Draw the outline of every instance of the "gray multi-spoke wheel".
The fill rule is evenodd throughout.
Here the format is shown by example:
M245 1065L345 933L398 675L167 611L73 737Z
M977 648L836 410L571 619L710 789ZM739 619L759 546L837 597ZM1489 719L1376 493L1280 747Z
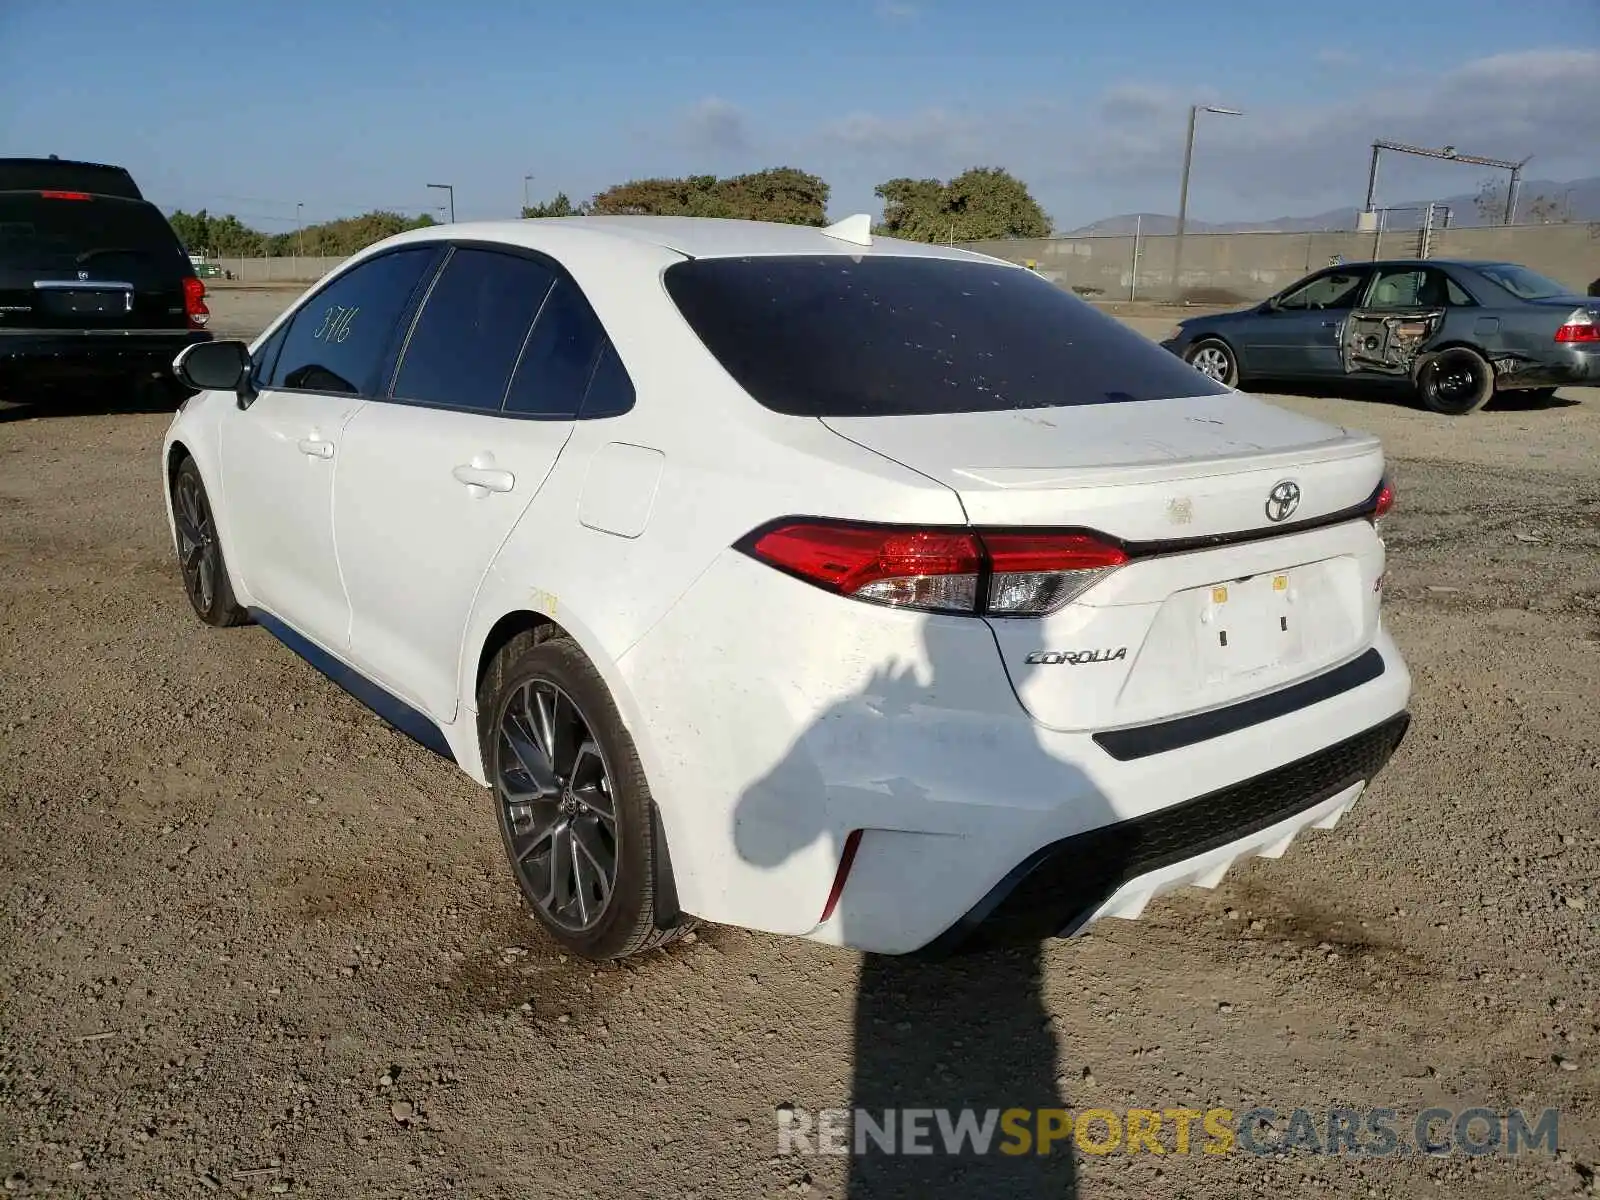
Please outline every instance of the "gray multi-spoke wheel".
M567 693L551 681L535 678L521 685L509 697L501 715L494 772L513 863L525 894L546 922L573 933L584 934L598 926L613 895L618 864L618 828L609 766L583 712Z
M577 954L597 960L616 959L669 942L694 924L678 911L663 834L637 752L601 676L576 645L551 626L514 636L489 662L479 692L481 746L503 840L517 883L537 918L561 945Z
M1197 342L1189 351L1185 359L1203 375L1227 386L1235 386L1238 381L1237 365L1231 350L1225 343L1215 339L1206 339Z
M226 565L214 518L199 471L192 458L185 458L173 476L172 497L177 553L186 593L197 615L209 625L225 627L244 623L249 615L237 603L229 581Z

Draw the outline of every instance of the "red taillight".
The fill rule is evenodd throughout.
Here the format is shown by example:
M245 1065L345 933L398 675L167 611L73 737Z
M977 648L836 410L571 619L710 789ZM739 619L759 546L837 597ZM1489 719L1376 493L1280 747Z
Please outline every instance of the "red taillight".
M1380 485L1375 501L1375 505L1373 515L1375 519L1382 518L1392 509L1395 499L1394 488L1388 480L1384 480Z
M89 193L71 191L45 190L40 193L43 198L59 200L87 201L93 199Z
M1600 343L1600 323L1591 311L1584 309L1577 309L1567 316L1565 323L1556 331L1555 341L1559 343Z
M1124 549L1089 533L1017 533L854 525L807 521L783 524L756 537L747 548L754 556L829 591L882 604L925 611L1002 616L1037 616L1052 613L1079 595L1106 572L1128 561Z
M199 278L187 277L183 281L186 314L190 328L197 330L206 328L209 320L209 310L205 302L205 286Z

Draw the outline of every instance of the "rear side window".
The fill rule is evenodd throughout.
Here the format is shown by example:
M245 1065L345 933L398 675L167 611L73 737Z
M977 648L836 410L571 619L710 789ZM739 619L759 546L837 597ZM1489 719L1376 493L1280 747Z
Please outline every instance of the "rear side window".
M38 193L0 195L0 273L30 275L34 278L76 278L79 271L88 271L93 279L149 276L178 277L192 274L192 267L162 212L147 202L104 198L56 199Z
M556 283L536 322L506 400L505 412L557 419L572 419L578 414L607 335L577 286L565 277Z
M436 247L426 246L386 253L354 267L306 301L294 317L272 370L272 386L340 394L374 394L381 365L387 359L398 319L406 311L427 267L434 261Z
M664 273L667 291L695 333L733 378L763 406L784 414L812 417L911 415L1010 410L1141 401L1227 392L1164 349L1030 271L1004 265L933 258L838 256L699 259L675 264Z
M579 415L586 420L621 415L631 410L636 398L635 388L613 345L608 341L601 353L588 386Z
M554 281L554 272L532 259L485 250L465 248L455 250L429 294L404 352L392 396L397 400L485 412L499 412L532 323Z

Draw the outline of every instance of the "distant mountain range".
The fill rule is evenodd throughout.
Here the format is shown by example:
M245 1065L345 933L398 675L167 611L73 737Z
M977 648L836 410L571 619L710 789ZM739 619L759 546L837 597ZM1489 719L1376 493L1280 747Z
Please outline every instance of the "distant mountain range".
M1517 218L1520 224L1529 221L1530 205L1541 198L1554 206L1555 211L1547 216L1550 221L1600 221L1600 176L1571 181L1527 180L1520 187ZM1359 208L1351 206L1308 216L1285 216L1269 220L1214 223L1188 220L1187 232L1303 232L1355 230ZM1165 213L1118 214L1056 236L1127 235L1140 228L1145 235L1172 234L1176 228L1176 217ZM1475 192L1437 198L1434 203L1450 208L1449 225L1456 227L1498 224L1498 220L1486 221L1479 212ZM1420 228L1428 200L1412 200L1383 205L1380 197L1380 206L1390 208L1383 227L1395 230Z

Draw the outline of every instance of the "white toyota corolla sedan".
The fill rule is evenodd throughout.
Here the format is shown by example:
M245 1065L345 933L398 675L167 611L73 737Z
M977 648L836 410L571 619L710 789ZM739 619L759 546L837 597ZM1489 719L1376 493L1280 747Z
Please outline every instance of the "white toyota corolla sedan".
M1377 440L1286 412L1219 384L1029 270L958 250L877 238L861 216L826 229L723 220L615 217L450 225L374 244L321 281L255 341L191 346L175 366L193 389L163 442L163 480L181 572L194 610L214 627L256 621L384 717L490 789L510 866L535 915L577 954L612 959L661 944L700 919L895 954L1070 935L1103 916L1136 918L1152 896L1180 885L1214 886L1241 856L1279 856L1301 830L1335 824L1392 754L1408 727L1409 673L1379 618L1385 549L1377 525L1393 500Z

